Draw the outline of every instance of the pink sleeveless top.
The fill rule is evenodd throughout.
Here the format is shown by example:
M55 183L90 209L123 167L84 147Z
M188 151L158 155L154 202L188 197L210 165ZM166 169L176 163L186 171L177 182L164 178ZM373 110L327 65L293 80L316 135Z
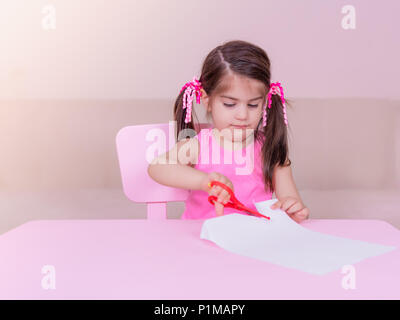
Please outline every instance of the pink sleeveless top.
M209 173L214 171L224 175L232 181L236 198L247 207L257 211L254 202L258 202L272 199L272 192L265 192L262 173L261 160L261 144L254 139L254 143L250 143L246 148L231 151L226 149L217 142L212 132L212 128L204 128L195 137L199 142L198 161L193 168ZM212 217L216 217L215 206L210 204L208 200L209 193L201 190L190 190L189 195L185 203L185 210L180 219L207 219ZM224 207L224 214L239 213L246 214L245 212L232 208Z

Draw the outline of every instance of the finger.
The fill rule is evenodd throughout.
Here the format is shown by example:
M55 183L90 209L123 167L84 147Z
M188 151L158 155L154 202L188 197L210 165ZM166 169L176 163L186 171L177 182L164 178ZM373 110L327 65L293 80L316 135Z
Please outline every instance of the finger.
M229 195L227 196L222 199L222 202L225 206L230 200L230 196Z
M293 214L300 218L304 220L307 219L308 219L309 215L309 209L306 207L303 208L303 209Z
M289 215L290 218L294 221L298 223L302 221L301 220L299 217L294 214L293 215Z
M304 220L303 216L301 215L296 214L298 213L294 213L292 214L288 214L289 217L293 220L298 223L302 221L303 220Z
M308 219L308 215L307 212L304 214L294 214L292 215L293 219L294 220L298 223L299 223L307 219Z
M213 186L212 190L212 194L217 197L219 197L220 194L222 190L222 188L218 186Z
M230 180L225 178L225 179L222 180L224 181L220 181L223 183L227 186L233 191L234 191L233 184Z
M282 205L281 208L282 210L287 212L290 207L298 202L298 200L293 198L287 198L282 201Z
M218 187L217 186L213 186L210 192L211 194L212 195L217 196L217 189Z
M303 221L304 219L305 221L305 218L297 215L295 214L294 214L290 216L295 222L299 223Z
M225 197L224 201L225 199L224 204L225 204L229 202L231 198L231 195L229 194Z
M214 203L215 207L216 215L218 216L222 216L223 214L224 206L221 204L217 202Z
M217 186L215 192L217 197L219 198L221 193L223 190L221 187Z
M277 201L271 206L269 207L272 209L279 209L281 207L281 203L279 200Z
M230 196L228 192L226 190L222 190L220 194L219 195L219 199L218 197L219 202L224 203L226 202L227 198L231 197Z
M289 214L293 214L302 210L304 207L301 202L298 201L296 202L285 211Z

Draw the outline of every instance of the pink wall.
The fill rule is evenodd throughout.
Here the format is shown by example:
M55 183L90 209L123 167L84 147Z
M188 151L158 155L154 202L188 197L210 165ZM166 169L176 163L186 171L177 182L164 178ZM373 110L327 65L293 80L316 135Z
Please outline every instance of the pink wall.
M138 99L171 99L175 97L183 84L199 74L202 62L209 50L227 40L241 39L253 42L266 50L272 61L273 80L282 82L289 97L369 97L399 99L400 95L398 88L400 45L398 33L400 21L397 17L400 12L400 0L367 1L357 0L346 1L336 0L269 1L209 0L158 0L88 0L82 1L60 0L1 0L0 8L0 99ZM356 29L342 29L341 22L344 15L341 11L344 5L353 5L356 13ZM55 7L56 29L46 31L42 27L42 20L49 15L41 11L48 3Z

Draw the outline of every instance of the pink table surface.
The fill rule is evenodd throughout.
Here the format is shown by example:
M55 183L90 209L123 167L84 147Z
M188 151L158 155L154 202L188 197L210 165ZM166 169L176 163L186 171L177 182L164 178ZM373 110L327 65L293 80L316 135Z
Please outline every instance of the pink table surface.
M315 275L227 252L209 241L199 238L203 220L131 220L38 220L28 222L0 236L0 299L180 299L184 300L199 299L255 299L400 299L400 231L387 222L376 220L306 220L301 225L312 230L343 237L399 247L394 251L366 259L353 265L355 269L355 289L343 289L342 280L346 275L339 270L323 275ZM55 289L42 289L43 265L52 265L55 269Z

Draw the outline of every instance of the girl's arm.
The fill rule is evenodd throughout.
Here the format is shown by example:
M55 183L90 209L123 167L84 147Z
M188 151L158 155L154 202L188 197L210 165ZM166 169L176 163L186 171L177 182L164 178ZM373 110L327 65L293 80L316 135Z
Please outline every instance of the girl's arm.
M301 201L301 198L296 187L292 173L291 166L279 166L277 165L274 170L272 180L275 192L276 198L279 200L288 197L296 198L297 200Z
M304 220L309 218L310 212L309 208L305 206L296 188L291 169L291 166L276 166L273 175L273 179L272 179L276 197L279 200L270 207L273 209L280 208L288 213L293 220L300 222Z
M207 181L208 183L208 174L192 167L197 161L198 157L199 143L197 139L191 138L192 139L181 140L169 151L154 159L148 167L148 173L151 178L160 184L172 187L194 190L208 190ZM164 159L164 163L156 163L160 161ZM189 151L189 156L187 156L187 151Z

